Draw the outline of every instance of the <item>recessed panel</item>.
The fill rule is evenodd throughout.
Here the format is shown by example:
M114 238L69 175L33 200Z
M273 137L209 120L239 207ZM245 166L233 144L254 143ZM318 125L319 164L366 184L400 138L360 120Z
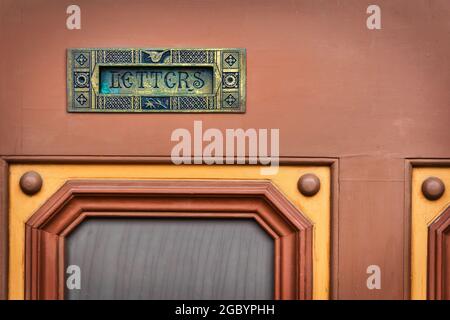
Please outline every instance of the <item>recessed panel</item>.
M85 221L75 229L66 240L66 267L75 266L80 270L80 288L65 289L65 299L272 299L274 295L274 240L252 219L169 219L101 218L92 218Z

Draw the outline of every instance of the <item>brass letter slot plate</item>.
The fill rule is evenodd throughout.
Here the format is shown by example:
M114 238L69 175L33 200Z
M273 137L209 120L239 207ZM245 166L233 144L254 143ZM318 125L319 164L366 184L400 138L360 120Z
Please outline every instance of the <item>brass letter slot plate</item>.
M245 112L246 91L246 56L245 49L152 49L118 48L112 49L92 48L90 49L68 49L67 63L68 112L224 112L241 113Z

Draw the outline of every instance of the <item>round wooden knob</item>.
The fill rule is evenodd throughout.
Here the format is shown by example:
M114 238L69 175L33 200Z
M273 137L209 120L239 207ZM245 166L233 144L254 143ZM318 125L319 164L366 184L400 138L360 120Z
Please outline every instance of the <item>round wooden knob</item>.
M43 183L42 177L37 172L33 171L29 171L25 173L24 173L20 179L20 182L19 182L21 189L25 194L29 195L33 195L40 191Z
M445 186L441 179L440 179L436 177L428 177L422 184L422 192L427 199L432 201L438 199L444 194L445 190Z
M314 174L305 174L300 177L300 178L297 185L299 191L305 196L309 196L307 197L313 196L319 192L320 188L320 179Z

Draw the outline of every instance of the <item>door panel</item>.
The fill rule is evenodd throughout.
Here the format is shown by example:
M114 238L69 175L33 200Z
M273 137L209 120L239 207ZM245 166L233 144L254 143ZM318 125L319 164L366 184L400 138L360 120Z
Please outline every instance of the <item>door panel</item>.
M79 225L66 239L66 256L65 267L72 265L78 266L82 272L81 289L65 289L65 299L273 299L274 287L274 240L252 219L162 219L90 218Z
M24 164L10 166L10 229L10 264L16 266L9 274L10 299L33 298L51 298L53 291L61 292L56 297L63 298L65 292L60 290L66 279L63 269L70 264L57 259L65 254L60 247L75 248L78 241L71 241L71 237L82 231L87 219L123 219L128 223L145 216L148 222L148 228L153 228L150 222L171 217L170 223L179 224L187 218L200 222L192 222L192 228L201 229L210 224L218 228L223 228L222 223L231 220L235 230L239 230L242 223L250 218L258 228L249 229L249 234L265 240L269 234L274 247L270 252L274 261L255 273L257 262L249 260L252 272L233 275L231 283L237 279L244 284L246 275L256 276L260 271L266 273L265 282L256 281L266 289L258 290L258 297L251 295L251 285L246 284L245 295L249 298L268 298L267 289L272 285L272 297L284 299L328 299L330 284L330 237L332 208L331 203L331 170L329 166L282 165L278 173L268 179L261 179L258 166L245 166L245 171L241 170L242 166L185 166L163 165L105 165L83 164L78 165L38 164ZM31 170L39 172L43 180L43 186L40 192L32 196L25 195L18 186L21 175ZM315 196L307 197L301 194L297 188L298 178L307 173L314 173L321 180L321 188ZM56 257L40 266L33 265L34 239L40 239L43 248L48 248L47 256ZM38 292L33 289L23 291L23 284L29 289L36 273L44 276L39 281L47 282L44 278L51 279L54 290ZM51 220L45 220L50 216L44 213L58 203L64 204L64 209ZM258 252L270 245L264 240L258 240L258 244L252 243L251 247ZM163 194L175 189L191 196L175 198ZM252 192L262 192L267 189L270 198L261 202L261 196L251 197ZM124 294L137 295L123 279L117 286L127 288ZM151 190L151 197L129 194L136 191ZM209 283L198 296L212 291L217 283ZM196 269L196 265L185 265L177 271L184 275L189 268ZM213 192L226 192L226 197L210 197ZM251 215L246 211L253 207L263 215ZM98 275L98 269L91 269L85 276ZM223 271L222 277L230 272L230 268L216 268ZM39 238L34 232L40 232L42 226L45 236ZM226 294L232 286L229 282L221 294ZM166 293L166 297L180 298L185 296L170 296L174 291ZM121 257L113 254L107 258L122 260ZM25 222L29 231L21 234ZM168 227L169 221L165 220L160 226ZM66 246L59 242L61 237L66 239ZM82 297L76 295L65 295L71 298ZM234 183L245 187L233 188ZM66 203L63 198L67 196L71 200ZM145 268L143 263L134 266ZM243 234L237 238L246 240ZM95 196L87 193L97 191ZM298 232L300 237L291 237ZM178 281L183 291L183 282ZM299 248L300 256L294 252ZM72 189L75 197L69 195ZM24 280L23 274L30 275ZM272 265L274 271L268 273ZM105 197L110 192L112 197ZM26 261L26 266L19 261ZM56 273L57 279L51 278ZM236 297L243 297L241 292ZM308 261L308 254L312 260Z

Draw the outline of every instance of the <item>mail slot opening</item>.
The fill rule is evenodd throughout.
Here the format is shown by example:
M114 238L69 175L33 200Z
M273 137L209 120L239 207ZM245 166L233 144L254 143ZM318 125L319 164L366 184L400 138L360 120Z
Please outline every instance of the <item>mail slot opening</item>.
M100 94L116 94L120 95L127 94L143 94L155 96L159 95L162 96L174 94L180 95L196 95L213 94L213 67L162 67L160 66L150 67L112 66L100 66Z

